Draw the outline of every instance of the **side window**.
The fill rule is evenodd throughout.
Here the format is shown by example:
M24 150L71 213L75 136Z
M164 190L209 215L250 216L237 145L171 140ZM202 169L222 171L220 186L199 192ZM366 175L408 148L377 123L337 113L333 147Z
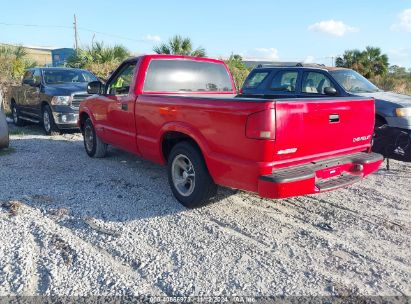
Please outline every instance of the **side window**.
M268 76L269 72L257 72L249 77L244 85L244 88L255 88L259 86L265 79Z
M32 83L33 77L33 70L29 70L27 71L26 71L23 77L22 83L28 85L30 85Z
M270 90L274 91L283 92L295 92L296 81L298 76L298 72L296 71L280 71L275 74L270 86Z
M322 73L316 72L305 72L303 76L302 87L302 92L305 93L318 94L325 95L324 90L326 87L330 87L334 88L334 86L328 77Z
M41 82L41 70L39 69L35 69L34 72L33 76L34 82L34 84L39 85Z
M106 92L110 95L126 95L129 93L130 85L132 81L136 65L136 61L123 67L120 71L108 84L108 92Z

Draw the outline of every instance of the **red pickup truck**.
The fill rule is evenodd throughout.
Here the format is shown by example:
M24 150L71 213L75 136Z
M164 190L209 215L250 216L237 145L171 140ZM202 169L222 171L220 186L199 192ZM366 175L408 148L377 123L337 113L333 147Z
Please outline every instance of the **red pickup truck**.
M169 182L174 195L184 206L192 208L204 205L216 194L218 185L254 192L266 198L282 198L328 191L357 182L367 175L377 170L383 159L381 155L371 152L371 143L374 125L374 99L366 98L277 99L245 98L237 97L233 79L226 65L222 61L210 59L168 55L147 55L125 60L104 85L98 82L89 83L88 92L94 95L80 104L79 126L84 136L84 145L89 157L105 157L107 145L112 145L158 163L167 165Z

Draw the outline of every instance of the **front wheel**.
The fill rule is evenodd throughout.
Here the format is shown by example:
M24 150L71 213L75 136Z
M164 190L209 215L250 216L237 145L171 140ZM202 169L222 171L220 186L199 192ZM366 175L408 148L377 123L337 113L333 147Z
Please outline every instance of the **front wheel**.
M105 157L107 149L107 144L104 143L97 135L95 131L95 129L90 118L88 118L85 123L84 126L83 138L84 142L84 146L87 153L90 157L101 158Z
M188 142L182 142L175 145L172 149L168 159L168 178L171 189L174 195L181 204L188 208L197 208L206 205L217 194L217 186L212 179L209 173L201 153L198 148Z
M51 108L47 105L45 105L42 110L42 126L44 131L46 135L51 135L58 134L59 132L58 128L55 123Z
M13 122L16 126L22 126L24 125L24 121L18 116L20 115L19 110L15 102L12 102L11 106L11 110L12 114Z

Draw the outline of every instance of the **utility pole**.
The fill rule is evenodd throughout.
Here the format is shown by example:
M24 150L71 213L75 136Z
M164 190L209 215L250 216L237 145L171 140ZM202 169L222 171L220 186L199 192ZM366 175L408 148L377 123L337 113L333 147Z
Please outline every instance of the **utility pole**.
M77 19L75 13L74 16L74 24L73 22L74 28L74 44L76 52L78 51L78 36L77 23Z

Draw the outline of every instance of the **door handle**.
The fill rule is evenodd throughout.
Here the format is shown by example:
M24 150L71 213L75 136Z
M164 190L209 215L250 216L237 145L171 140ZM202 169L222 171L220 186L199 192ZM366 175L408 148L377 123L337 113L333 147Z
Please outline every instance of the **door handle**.
M128 103L126 102L122 102L121 105L121 110L126 111L128 111Z
M329 115L329 122L332 123L336 123L340 121L340 119L339 114L333 114Z

